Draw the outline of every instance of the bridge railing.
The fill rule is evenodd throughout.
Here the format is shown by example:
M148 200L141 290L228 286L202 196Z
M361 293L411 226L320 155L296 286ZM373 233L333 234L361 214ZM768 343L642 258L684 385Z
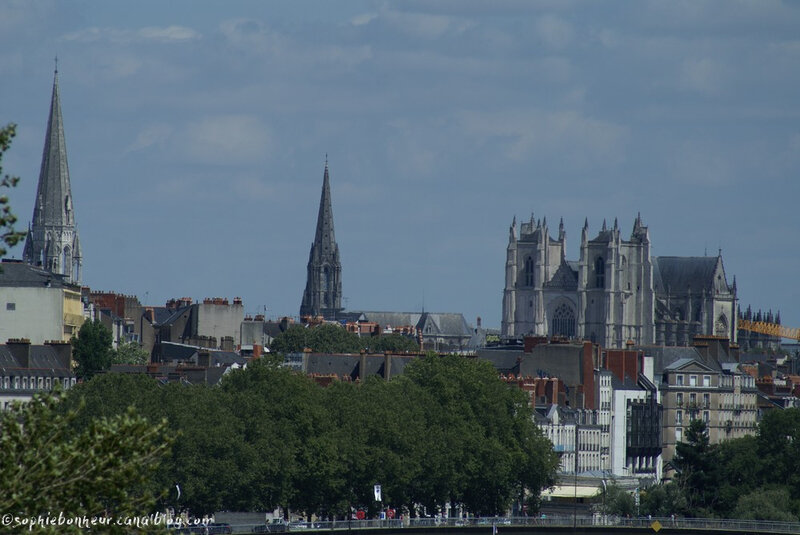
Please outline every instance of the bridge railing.
M273 525L267 524L231 525L229 531L209 531L208 533L262 533L311 532L392 528L407 528L411 531L415 528L446 527L482 527L490 529L495 526L502 533L502 528L511 526L567 527L611 526L625 528L652 528L657 521L662 528L693 530L702 529L728 533L744 532L755 533L800 533L800 523L730 519L676 518L639 517L635 518L596 515L592 516L558 514L520 517L425 518L350 520L303 522L293 522L289 524ZM203 530L191 531L185 533L207 533Z

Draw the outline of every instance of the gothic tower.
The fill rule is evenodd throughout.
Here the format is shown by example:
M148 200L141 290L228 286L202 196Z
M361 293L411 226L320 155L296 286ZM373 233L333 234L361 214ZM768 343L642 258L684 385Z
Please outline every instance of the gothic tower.
M49 117L32 223L29 227L23 254L24 261L32 265L41 266L54 273L63 275L68 282L80 285L81 279L82 256L74 214L60 101L60 95L58 83L58 72L56 68L54 78Z
M341 265L338 246L335 239L330 189L328 163L326 158L321 198L317 222L315 238L312 244L307 269L307 282L300 310L300 315L322 316L327 319L335 319L338 312L342 311L341 302L342 295L341 282Z

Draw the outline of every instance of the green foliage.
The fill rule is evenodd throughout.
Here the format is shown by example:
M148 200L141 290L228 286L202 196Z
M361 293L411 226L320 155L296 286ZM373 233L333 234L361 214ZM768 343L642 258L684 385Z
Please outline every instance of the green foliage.
M0 413L0 500L0 510L29 517L62 513L66 516L139 516L152 512L156 497L149 487L150 479L159 467L159 463L168 451L171 441L165 436L166 422L152 424L131 408L108 418L95 418L79 429L74 428L77 411L60 409L58 395L34 398L29 404L18 404ZM39 533L85 533L85 529L61 525L35 531ZM125 529L109 527L106 533L126 533Z
M685 496L676 482L671 482L661 485L654 485L642 491L640 498L640 513L646 515L650 515L654 517L668 517L672 515L682 516L686 516L688 512L688 507Z
M361 337L335 324L325 324L315 327L307 327L295 324L288 327L288 329L273 339L270 348L272 352L287 353L300 352L307 348L315 352L330 353L358 353L363 350L374 353L389 352L415 352L419 350L419 346L412 338L395 333L378 336L365 336Z
M85 380L89 379L99 372L108 369L112 362L112 332L98 320L84 322L79 331L78 336L72 338L73 356L78 366L75 371L77 377Z
M630 516L635 516L636 512L635 499L632 493L619 486L615 481L611 481L607 485L601 496L602 501L601 506L602 512L607 515Z
M270 351L280 353L288 353L301 352L304 348L309 347L307 340L308 329L304 325L293 324L288 327L286 331L274 338L270 345Z
M698 516L709 516L717 505L719 486L719 468L717 448L710 445L706 424L700 420L692 420L686 431L686 440L678 443L676 447L676 452L672 462L678 472L677 480L685 494L689 511Z
M12 247L24 239L26 233L15 230L14 225L17 221L17 217L12 213L8 196L4 194L0 194L0 257L4 256L7 251L6 247ZM0 188L13 188L19 183L19 177L11 176L7 174L3 175L2 170L2 159L3 155L10 147L11 141L16 134L16 125L12 123L0 129Z
M407 366L408 375L388 382L374 377L362 383L336 383L324 389L308 378L263 359L251 362L246 369L228 372L218 387L178 384L161 385L144 376L102 374L70 390L63 410L79 410L75 423L81 426L97 417L120 413L130 404L151 420L166 418L175 441L170 458L151 483L151 489L182 487L180 502L173 492L158 505L190 510L195 515L221 510L267 510L280 506L309 515L342 516L354 505L375 512L380 505L373 501L372 488L376 482L384 486L384 505L410 508L421 502L434 511L450 499L483 514L499 514L514 500L552 484L558 460L550 444L535 427L524 394L500 381L492 367L472 359L452 357L427 357Z
M686 434L686 441L677 445L673 463L677 469L676 483L684 499L687 516L737 517L768 520L796 520L800 511L800 409L786 409L769 411L760 422L757 435L730 440L714 445L710 445L704 423L697 421L691 422ZM673 501L671 507L676 514L680 514L681 504Z
M419 351L419 345L413 338L397 333L392 333L364 338L364 347L368 352L379 353L389 352L394 353L415 353Z
M791 499L789 489L785 487L778 487L774 488L760 488L743 495L738 499L734 513L736 518L752 520L764 520L790 522L798 522L798 504Z
M526 488L538 495L541 489L552 484L559 461L550 444L533 424L531 411L524 393L500 381L494 368L486 361L451 355L423 357L408 365L402 378L421 387L432 399L427 408L432 419L425 437L425 454L422 467L427 480L417 501L429 506L447 501L464 504L469 510L481 515L498 514L505 510L513 499L523 497Z
M136 343L130 342L131 343L120 344L118 348L112 352L111 360L111 364L123 364L140 365L147 364L150 360L150 355Z

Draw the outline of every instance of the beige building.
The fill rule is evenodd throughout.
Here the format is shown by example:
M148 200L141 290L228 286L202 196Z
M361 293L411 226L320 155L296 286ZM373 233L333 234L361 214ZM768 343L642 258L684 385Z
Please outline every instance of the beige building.
M3 260L0 275L0 341L11 339L26 339L35 345L54 340L69 341L78 331L84 320L80 288L65 281L64 277L34 266L17 261Z
M664 460L669 461L674 457L676 444L684 440L686 430L692 420L702 420L707 426L710 443L715 444L727 439L738 438L756 432L757 416L756 404L757 392L754 379L740 371L736 363L720 363L718 369L698 359L682 358L665 367L661 386L664 411L663 426Z

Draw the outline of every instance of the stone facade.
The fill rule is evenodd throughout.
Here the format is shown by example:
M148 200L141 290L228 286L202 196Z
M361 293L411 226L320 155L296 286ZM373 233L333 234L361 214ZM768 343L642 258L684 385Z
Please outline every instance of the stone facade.
M637 215L629 241L622 239L617 220L611 229L604 223L596 238L589 239L588 220L582 229L579 261L566 260L566 237L563 222L559 224L557 240L551 237L546 220L523 222L518 227L515 219L510 228L507 250L502 319L502 337L517 338L527 335L585 339L609 348L620 348L630 344L689 345L694 335L707 334L726 336L732 341L736 341L736 283L728 285L720 253L717 257L651 257L649 230Z

